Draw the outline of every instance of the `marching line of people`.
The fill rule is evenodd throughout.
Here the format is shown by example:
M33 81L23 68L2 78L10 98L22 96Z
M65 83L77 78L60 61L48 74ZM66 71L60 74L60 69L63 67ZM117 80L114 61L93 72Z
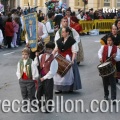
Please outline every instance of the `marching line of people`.
M78 58L80 53L80 48L83 52L83 49L79 46L81 45L82 46L79 33L73 28L70 27L68 21L69 21L66 17L61 19L60 27L59 29L58 25L54 27L53 20L55 16L54 12L48 12L48 20L43 24L42 22L38 22L38 48L41 48L36 51L37 52L32 52L29 47L29 41L26 34L26 47L28 48L24 48L22 52L23 55L22 60L19 61L17 69L17 77L18 77L21 90L21 92L23 99L27 99L34 100L34 98L35 94L34 95L33 97L28 95L35 93L35 85L36 87L37 85L37 99L40 100L44 93L45 95L45 99L46 103L49 100L53 99L53 90L54 88L56 94L58 94L64 92L73 92L73 91L82 89L82 85L80 76L80 72L78 68L77 62L78 62L78 64L81 62L80 59L76 61L76 58ZM60 65L59 61L57 61L56 56L59 55L59 54L63 56L65 61L68 60L71 65L71 67L64 76L61 76L58 72ZM40 101L38 105L40 109L42 107ZM45 43L44 43L45 39L49 40ZM37 69L36 68L38 68L36 73L33 71ZM26 93L26 98L24 97L24 93ZM35 68L32 69L33 63ZM44 44L44 46L41 46L41 44ZM23 57L26 55L27 53L27 57ZM31 80L35 81L31 83ZM49 107L49 110L51 110L51 107ZM37 72L38 73L40 74L38 76ZM82 58L83 56L83 54L82 53ZM48 112L47 109L46 112ZM34 78L37 77L39 78Z
M48 19L43 21L39 19L38 20L38 50L34 52L29 48L29 41L27 37L27 32L25 36L26 43L26 47L22 51L22 59L18 62L16 75L18 77L21 90L22 97L25 101L29 99L31 102L36 99L40 100L38 105L40 109L42 106L40 101L41 97L45 95L45 103L48 101L53 99L53 91L54 89L56 94L67 92L71 92L82 89L82 84L80 76L80 72L78 68L79 63L84 60L84 54L82 46L81 38L80 37L80 33L82 30L81 26L78 23L78 21L75 16L71 16L69 8L67 11L66 9L66 15L65 17L61 17L61 22L58 22L58 24L53 24L55 16L55 12L51 11L47 14ZM116 79L119 79L120 74L120 62L119 64L120 58L120 50L119 52L120 44L120 36L119 31L120 25L118 20L112 27L112 31L108 34L101 38L100 43L103 45L98 52L98 57L102 65L108 58L112 57L111 61L114 67L115 66L116 66L117 72L109 75L111 76L102 77L104 90L104 99L108 100L109 98L109 93L108 86L110 83L111 87L111 100L116 100ZM14 47L18 47L16 43L17 37L19 30L18 18L14 17L14 19L10 18L9 16L5 25L5 32L8 48ZM56 57L58 55L60 55L64 57L64 61L70 61L68 62L72 64L70 68L64 76L62 76L57 72L60 68L60 64ZM50 111L53 107L47 107ZM22 22L22 28L24 26L24 22ZM37 95L35 98L35 94L37 90ZM23 21L23 19L22 17L21 21ZM14 46L11 46L11 42L12 44ZM53 103L49 103L50 105ZM46 112L48 112L47 110L46 108Z
M24 93L24 88L22 92L21 80L24 80L23 81L26 87L30 86L28 85L26 84L32 81L28 81L31 79L35 80L35 82L33 82L34 86L34 92L32 93L35 93L35 85L37 85L37 99L41 101L41 97L45 94L45 102L46 102L53 99L53 90L54 88L56 94L58 94L64 92L73 92L73 91L82 89L82 84L80 76L80 72L78 69L77 63L79 64L84 58L83 50L79 33L80 25L79 27L77 23L75 17L68 17L69 15L61 19L60 25L60 29L58 26L54 26L53 22L55 14L52 12L48 12L48 20L43 22L38 22L38 49L42 42L43 46L35 52L30 51L30 58L32 58L34 66L37 68L38 72L38 76L37 83L34 77L28 77L27 71L32 74L31 70L35 68L29 67L26 68L27 64L24 62L21 62L25 64L23 65L18 63L19 65L17 72L17 75L19 71L21 76L20 82L21 92L23 95ZM109 60L112 62L113 66L116 66L117 70L117 72L116 72L104 77L102 77L104 90L104 98L105 100L109 100L109 92L108 87L110 83L111 87L111 100L116 100L117 95L116 94L116 81L119 77L119 70L120 52L119 48L120 43L119 30L118 31L119 25L119 20L116 22L117 26L113 25L112 28L111 33L108 34L101 38L100 43L103 45L98 52L98 56L100 60L101 64L107 62L105 61L109 59L107 58L113 58ZM62 76L58 73L59 67L60 69L60 64L56 57L59 54L63 56L65 60L70 61L68 62L72 63L71 67L64 76ZM29 46L29 41L26 35L26 41L27 45L25 46ZM41 102L40 101L38 105L40 109L42 107ZM45 44L44 42L46 38L48 40ZM29 53L28 56L27 61L28 63L29 57ZM22 68L24 71L21 75ZM82 55L82 59L78 58ZM113 102L114 106L117 103ZM27 94L28 95L29 95L29 89ZM27 100L30 96L27 96ZM51 110L51 107L49 107L49 110ZM30 49L26 48L24 48L28 50ZM23 60L24 61L25 58L23 58ZM23 73L26 72L26 74ZM26 81L27 79L27 83L25 81ZM47 109L46 112L48 112ZM33 99L34 101L34 96Z

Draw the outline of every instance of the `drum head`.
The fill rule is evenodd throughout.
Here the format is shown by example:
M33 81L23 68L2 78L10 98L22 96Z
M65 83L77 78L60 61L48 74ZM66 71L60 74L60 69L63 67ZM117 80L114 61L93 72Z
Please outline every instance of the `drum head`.
M106 66L112 62L106 62L101 64L97 67L100 68Z

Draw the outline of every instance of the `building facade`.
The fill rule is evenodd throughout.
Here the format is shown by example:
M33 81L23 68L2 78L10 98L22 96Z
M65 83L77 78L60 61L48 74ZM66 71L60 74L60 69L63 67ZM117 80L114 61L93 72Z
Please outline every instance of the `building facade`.
M28 7L28 2L31 8L32 7L39 6L37 7L43 11L46 11L45 2L49 1L47 0L0 0L3 4L11 6L9 7L12 8L17 8L17 6L19 6L24 9L26 7ZM86 10L91 9L89 8L94 8L94 10L99 9L105 7L112 8L114 7L119 9L120 7L120 0L88 0L88 4L85 6ZM79 8L84 9L84 5L83 0L60 0L64 3L65 1L69 7L71 7L72 10L77 11Z

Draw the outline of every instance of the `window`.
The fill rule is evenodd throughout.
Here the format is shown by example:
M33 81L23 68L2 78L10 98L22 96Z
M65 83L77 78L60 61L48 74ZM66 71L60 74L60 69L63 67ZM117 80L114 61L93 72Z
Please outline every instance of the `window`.
M109 7L110 5L110 0L104 0L104 6L105 6Z
M116 6L120 8L120 0L117 0L116 4L118 5Z
M75 0L75 6L80 6L80 0Z

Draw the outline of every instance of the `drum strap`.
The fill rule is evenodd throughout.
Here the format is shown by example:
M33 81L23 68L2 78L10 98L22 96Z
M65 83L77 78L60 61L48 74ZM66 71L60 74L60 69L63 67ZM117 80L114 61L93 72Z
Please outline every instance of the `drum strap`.
M47 74L48 73L50 69L50 65L51 63L54 59L54 57L52 53L49 58L46 60L45 61L46 57L46 54L43 54L41 58L41 59L40 63L41 71L45 73L43 74Z

